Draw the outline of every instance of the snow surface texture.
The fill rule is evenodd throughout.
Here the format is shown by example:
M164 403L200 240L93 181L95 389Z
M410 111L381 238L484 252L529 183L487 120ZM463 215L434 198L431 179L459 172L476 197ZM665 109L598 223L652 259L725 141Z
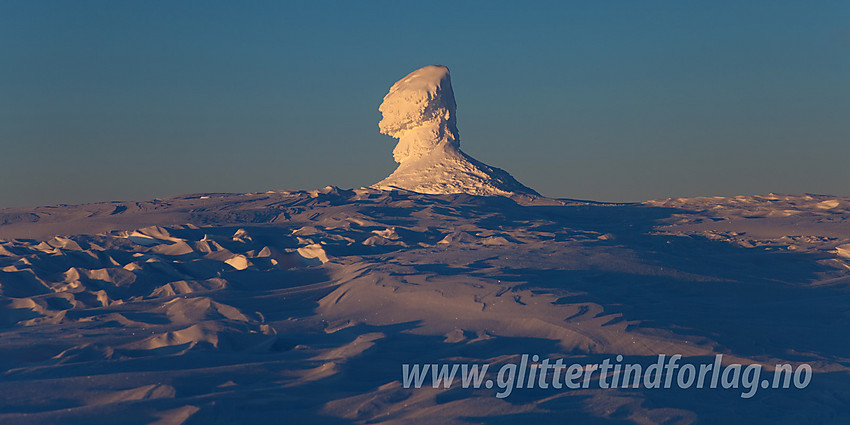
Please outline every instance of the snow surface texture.
M379 108L384 117L379 124L380 132L400 140L392 153L395 159L400 165L389 177L372 186L380 190L401 189L430 194L465 193L484 196L495 195L507 196L518 195L540 196L535 191L523 185L503 170L486 165L460 151L460 138L457 128L456 105L448 68L441 65L430 65L412 72L392 86Z
M636 204L609 204L539 198L478 197L330 187L314 191L192 195L142 202L121 202L0 210L0 424L416 423L429 424L509 423L770 424L840 423L850 415L850 314L850 198L781 195L668 199ZM514 363L525 353L589 364L621 354L631 361L650 364L657 354L679 354L701 362L720 352L728 363L811 363L815 373L807 389L762 390L751 400L740 399L740 389L648 390L644 389L516 390L507 400L494 397L496 389L403 389L399 381L402 363Z

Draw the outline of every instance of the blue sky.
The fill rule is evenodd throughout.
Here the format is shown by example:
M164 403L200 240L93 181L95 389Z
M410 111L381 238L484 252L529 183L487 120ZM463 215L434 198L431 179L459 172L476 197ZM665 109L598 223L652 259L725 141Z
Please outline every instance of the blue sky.
M0 207L113 200L135 200L199 192L249 192L276 189L311 189L325 186L358 187L375 183L393 171L393 140L378 133L378 105L391 84L416 68L437 62L452 69L462 149L478 159L507 170L524 183L549 196L615 201L636 201L659 197L803 192L850 195L850 3L844 1L797 2L681 1L517 2L485 1L363 2L3 1L0 9Z

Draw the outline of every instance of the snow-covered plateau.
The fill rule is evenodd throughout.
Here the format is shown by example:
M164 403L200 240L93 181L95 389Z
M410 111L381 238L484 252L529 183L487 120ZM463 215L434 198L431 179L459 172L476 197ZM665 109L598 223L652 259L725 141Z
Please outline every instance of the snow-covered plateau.
M612 204L538 198L521 200L460 194L433 195L371 189L342 190L331 187L316 191L192 195L145 202L118 202L3 210L0 214L0 424L95 423L564 423L732 423L839 423L850 414L850 316L849 199L813 195L672 199L635 204ZM764 389L751 399L740 399L740 391L717 389L661 390L645 389L515 390L510 398L496 399L494 390L401 388L402 363L510 362L527 353L587 362L620 354L637 362L667 353L700 360L721 352L730 363L809 363L815 373L807 389Z
M140 202L113 202L0 209L0 424L263 424L267 423L386 424L762 424L847 423L850 411L850 198L819 195L779 195L661 199L639 203L605 203L543 197L505 172L477 161L460 151L455 102L447 67L420 68L392 86L381 107L380 131L400 140L393 153L399 169L371 188L229 194L206 193ZM745 399L740 388L516 388L508 398L495 397L499 388L404 388L402 364L516 364L525 353L590 365L620 355L629 363L653 363L659 354L683 356L682 362L707 362L722 353L725 364L810 365L812 381L804 388L766 388Z

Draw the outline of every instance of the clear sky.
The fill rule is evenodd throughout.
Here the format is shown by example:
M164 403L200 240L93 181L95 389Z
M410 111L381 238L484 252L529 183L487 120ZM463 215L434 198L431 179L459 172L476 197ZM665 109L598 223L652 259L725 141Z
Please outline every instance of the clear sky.
M394 140L378 133L378 105L391 84L418 67L439 62L452 70L462 148L477 159L509 171L523 183L549 196L615 201L636 201L659 197L809 192L850 196L850 1L590 1L580 2L422 1L284 1L266 2L162 1L0 1L0 207L110 200L136 200L199 192L253 192L274 189L311 189L331 185L349 188L370 185L392 172Z

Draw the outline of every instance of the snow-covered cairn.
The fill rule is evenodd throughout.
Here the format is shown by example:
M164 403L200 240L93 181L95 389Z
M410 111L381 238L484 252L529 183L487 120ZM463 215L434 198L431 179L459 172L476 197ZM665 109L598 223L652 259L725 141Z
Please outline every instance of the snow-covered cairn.
M379 108L384 118L379 123L380 132L399 140L393 152L394 158L400 165L391 175L372 187L385 190L401 189L430 194L465 193L488 196L493 195L511 196L515 194L538 195L535 191L521 184L503 170L488 166L470 157L461 151L456 114L457 109L448 68L441 65L431 65L416 70L392 85Z

